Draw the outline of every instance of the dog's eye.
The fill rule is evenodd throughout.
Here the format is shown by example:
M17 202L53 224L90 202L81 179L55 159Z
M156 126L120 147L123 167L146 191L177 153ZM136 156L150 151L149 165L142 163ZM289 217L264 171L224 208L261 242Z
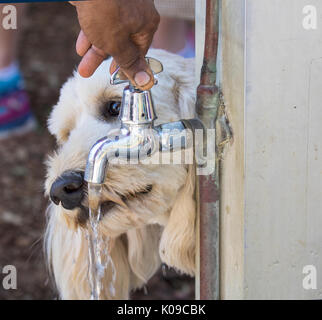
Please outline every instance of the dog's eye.
M120 111L121 103L120 101L109 101L104 105L103 114L104 118L116 117L118 116Z

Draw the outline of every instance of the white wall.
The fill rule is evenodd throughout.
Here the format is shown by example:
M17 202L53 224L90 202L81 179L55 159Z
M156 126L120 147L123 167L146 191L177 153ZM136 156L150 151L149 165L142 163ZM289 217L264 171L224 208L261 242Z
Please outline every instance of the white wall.
M196 35L196 74L195 72L196 80L196 84L197 86L200 82L200 71L202 66L204 50L205 28L205 22L206 4L206 0L196 0L195 8L196 14L195 13Z
M261 298L265 299L322 298L322 124L322 1L286 0L246 0L246 71L245 140L245 209L244 232L245 259L244 292L245 298ZM318 29L307 31L302 27L303 16L303 7L308 4L315 5L318 13ZM317 290L304 290L302 284L304 276L302 272L304 265L316 265L318 276Z
M227 146L224 156L221 181L222 185L221 210L221 298L226 299L314 299L322 297L322 1L316 0L222 0L222 43L220 53L222 69L221 84L224 94L227 111L234 135L233 141ZM317 29L308 31L303 28L303 7L309 4L315 6L318 14ZM305 276L302 272L305 265L314 265L317 270L317 290L305 290L301 284Z
M222 32L221 36L222 44L219 54L221 64L222 75L220 80L224 98L227 113L233 133L233 139L227 147L223 156L220 181L221 185L221 199L220 203L221 213L220 236L221 245L220 247L221 251L220 255L221 259L220 269L221 279L221 299L241 299L245 296L243 292L244 272L244 162L244 80L245 76L244 63L244 44L245 24L244 17L245 5L244 0L224 0L222 7Z

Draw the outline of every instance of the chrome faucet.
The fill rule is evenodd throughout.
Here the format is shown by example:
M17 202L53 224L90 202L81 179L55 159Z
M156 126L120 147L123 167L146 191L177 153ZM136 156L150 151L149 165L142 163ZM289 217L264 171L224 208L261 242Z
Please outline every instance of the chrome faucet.
M111 137L104 137L96 142L90 150L88 157L84 178L88 183L99 184L103 184L105 179L106 172L109 162L116 158L131 162L145 159L152 156L157 152L171 152L193 148L194 144L194 140L193 133L194 129L205 129L199 119L182 120L154 126L154 121L157 117L155 113L151 90L142 91L132 86L129 82L129 80L121 80L119 68L111 75L111 84L115 85L123 83L129 83L124 89L119 117L121 124L119 136ZM163 71L163 66L158 60L151 58L146 59L154 75Z

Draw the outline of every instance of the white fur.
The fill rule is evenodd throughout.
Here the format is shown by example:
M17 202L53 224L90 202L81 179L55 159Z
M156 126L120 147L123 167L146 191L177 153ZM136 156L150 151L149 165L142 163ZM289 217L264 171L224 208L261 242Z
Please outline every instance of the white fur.
M110 253L117 271L115 287L116 295L112 298L107 289L104 298L109 299L127 299L131 290L141 287L156 272L162 261L170 266L190 275L194 275L195 234L194 172L191 165L112 165L108 168L103 191L104 200L114 201L116 205L106 213L99 226L104 236L112 238ZM47 196L53 182L66 170L84 170L88 153L91 147L98 139L120 126L118 120L102 121L99 115L105 103L110 99L120 99L124 86L110 86L109 81L109 71L110 60L106 60L98 69L93 76L87 79L81 77L76 73L65 84L61 90L60 98L53 110L48 121L48 126L51 133L56 136L59 147L55 153L49 157L46 184ZM63 299L89 299L90 291L87 277L88 263L87 241L85 237L84 225L80 225L78 217L79 210L66 210L60 205L51 204L48 211L49 216L46 234L46 251L59 293ZM194 109L195 99L193 60L188 60L161 50L150 50L149 55L163 62L164 72L158 75L159 84L153 87L152 92L158 117L155 125L195 117ZM152 192L136 197L130 195L144 189L146 185L153 185ZM106 289L111 279L111 274L106 272L104 282ZM88 204L85 198L84 205Z

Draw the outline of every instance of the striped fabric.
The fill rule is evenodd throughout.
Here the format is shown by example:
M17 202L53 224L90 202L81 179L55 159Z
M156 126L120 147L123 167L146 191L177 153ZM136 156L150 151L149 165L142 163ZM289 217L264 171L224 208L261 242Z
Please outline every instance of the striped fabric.
M30 110L29 100L27 94L24 90L17 90L8 94L4 97L0 98L0 140L4 139L8 137L13 134L24 133L28 132L35 127L35 120Z
M20 73L18 73L14 75L7 80L2 82L0 78L0 98L10 92L17 89L21 88L22 83L22 79Z
M178 18L189 20L194 20L195 14L195 0L154 0L157 9L161 16L169 17Z

